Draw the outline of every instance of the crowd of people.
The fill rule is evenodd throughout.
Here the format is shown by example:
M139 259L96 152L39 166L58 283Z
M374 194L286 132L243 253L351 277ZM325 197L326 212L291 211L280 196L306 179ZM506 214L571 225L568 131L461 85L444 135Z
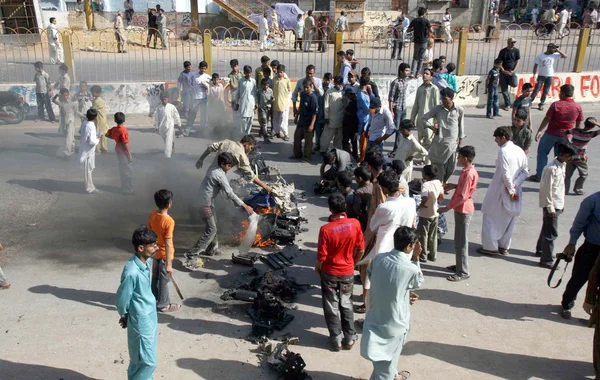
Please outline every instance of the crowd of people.
M397 371L397 362L409 331L410 305L419 299L414 291L424 283L419 263L437 260L438 234L446 228L445 215L453 209L455 264L447 267L449 282L459 282L470 278L468 230L475 208L473 197L479 178L475 165L475 147L463 144L465 133L465 110L454 101L456 90L455 66L443 57L427 60L429 25L422 10L410 24L408 28L424 39L416 48L412 67L402 62L387 95L380 92L367 66L355 72L352 52L338 51L340 74L317 77L315 65L309 65L294 89L283 64L264 55L256 69L231 59L228 78L231 89L232 125L225 126L233 139L212 143L195 164L199 170L210 153L217 153L201 184L198 203L203 229L201 238L185 255L185 266L195 270L199 256L220 254L214 200L221 193L252 216L254 210L233 192L226 175L234 167L268 194L272 189L251 169L247 155L257 146L252 129L256 112L260 129L257 135L270 144L275 137L290 140L289 109L295 126L291 159L311 162L315 154L321 159L319 193L328 195L329 221L320 229L315 269L321 280L324 313L333 351L352 348L357 340L354 313L365 313L360 354L374 363L372 379L405 379L411 374ZM581 196L587 172L587 143L599 134L595 118L584 119L582 108L573 101L574 87L569 84L561 86L559 100L551 104L534 136L530 106L543 85L541 111L553 77L552 64L565 55L552 43L536 60L537 86L524 85L518 98L511 105L508 90L521 57L512 37L499 55L488 78L488 116L499 116L498 87L503 91L505 111L511 109L512 126L498 127L492 134L499 148L493 177L482 205L483 218L480 253L488 255L509 255L514 225L522 210L524 180L540 182L539 203L542 213L542 228L532 254L540 258L539 267L552 269L556 262L554 245L572 174L580 172L573 191ZM168 214L173 198L172 192L163 188L154 194L157 209L150 214L147 227L136 230L132 238L135 254L124 268L116 301L123 327L127 327L131 362L129 369L130 378L149 379L156 365L157 312L175 312L182 306L171 303L167 288L175 255L173 236L175 221ZM75 153L75 119L81 117L79 159L83 165L85 192L99 193L92 180L96 152L108 152L107 138L115 141L123 193L133 194L132 159L124 113L114 113L115 126L109 129L101 87L81 83L77 94L71 96L67 68L61 66L61 77L54 87L38 61L35 78L39 117L44 118L44 106L51 121L55 119L49 99L54 89L60 93L52 99L60 108L60 132L66 138L57 155L65 158ZM172 157L176 137L193 136L196 117L200 111L199 133L206 133L219 123L225 107L223 82L217 73L207 74L208 63L201 61L196 72L187 60L178 79L177 92L183 103L177 108L165 91L156 112L154 127L165 143L165 157ZM569 257L575 256L574 274L563 296L561 315L568 319L577 293L582 288L600 251L600 192L585 199L570 232L570 242L563 252ZM423 76L409 117L407 91L409 78ZM538 144L536 173L529 177L528 156L533 137ZM352 305L355 269L359 272L364 295L361 303ZM586 296L586 312L595 307L594 288ZM391 152L384 154L384 142L393 136L394 143ZM587 241L575 252L576 242L582 233ZM458 165L460 174L456 183L450 181ZM421 178L412 178L416 166L421 167ZM548 165L548 154L554 149L555 159ZM453 192L448 204L443 204L446 195Z

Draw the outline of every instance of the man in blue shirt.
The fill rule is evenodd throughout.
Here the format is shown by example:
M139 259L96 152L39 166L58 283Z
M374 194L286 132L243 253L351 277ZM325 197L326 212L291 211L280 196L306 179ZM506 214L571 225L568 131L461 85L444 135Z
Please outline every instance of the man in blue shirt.
M563 294L561 316L566 319L571 319L571 309L573 308L577 294L588 280L589 275L600 252L600 191L589 196L582 201L578 212L570 230L570 238L569 243L564 249L564 254L571 258L575 253L574 267L573 265L572 276L567 285ZM585 239L584 244L580 246L575 255L576 242L583 233Z
M296 128L294 135L293 149L294 155L289 158L294 159L303 159L309 163L312 155L312 147L315 123L317 118L319 108L318 105L318 99L313 90L314 83L311 77L303 80L303 91L300 96L300 108L295 118ZM302 140L304 140L304 149L302 149Z

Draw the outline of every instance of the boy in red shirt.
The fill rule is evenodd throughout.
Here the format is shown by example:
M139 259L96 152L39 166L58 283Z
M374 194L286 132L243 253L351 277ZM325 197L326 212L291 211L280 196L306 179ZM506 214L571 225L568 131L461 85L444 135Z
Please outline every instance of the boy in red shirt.
M152 211L148 220L148 227L157 234L158 251L154 256L154 260L152 268L152 273L151 290L157 301L157 310L161 312L172 312L180 309L181 305L170 303L168 284L170 280L169 277L173 270L172 265L174 254L173 233L175 225L175 220L167 213L172 205L173 193L166 189L161 189L154 194L154 199L158 210Z
M363 256L365 245L360 222L356 219L348 218L345 212L346 208L346 203L343 195L337 193L331 195L328 200L331 215L327 224L321 227L319 235L317 259L315 270L321 277L321 282L323 305L326 322L330 335L330 341L334 351L339 351L343 344L344 349L351 349L357 339L354 323L353 307L351 298L353 293L354 271L355 261Z
M109 130L108 131L105 136L115 141L116 145L115 150L119 163L119 171L122 183L122 189L125 194L129 195L133 194L132 173L132 158L129 146L129 137L127 128L123 125L125 121L125 115L121 112L114 113L114 120L117 125Z

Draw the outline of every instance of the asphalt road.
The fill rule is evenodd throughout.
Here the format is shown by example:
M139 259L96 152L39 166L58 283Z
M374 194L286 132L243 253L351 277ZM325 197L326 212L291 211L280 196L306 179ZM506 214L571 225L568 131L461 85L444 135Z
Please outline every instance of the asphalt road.
M1 292L0 327L2 334L2 379L124 379L128 361L126 332L119 328L114 302L122 267L131 254L130 238L133 230L145 221L154 206L152 195L158 188L168 188L175 192L172 214L177 223L174 240L178 257L198 239L198 227L190 222L188 207L204 174L194 168L194 162L212 139L190 138L176 139L176 152L171 160L164 159L162 140L152 132L147 116L128 115L136 197L121 196L115 153L98 156L93 179L103 195L83 195L82 170L75 157L65 161L53 157L62 140L56 136L56 125L28 121L16 126L0 126L0 240L6 249L0 253L0 264L13 284L10 290ZM418 302L412 307L411 330L398 367L411 371L414 379L537 379L556 380L593 378L592 355L592 331L577 319L585 317L580 296L571 321L565 321L557 314L560 297L571 272L567 273L561 287L552 291L545 284L548 271L538 267L533 252L541 223L536 184L524 184L524 212L518 220L508 258L483 257L476 253L480 237L482 213L476 211L470 227L472 279L458 283L447 282L445 267L455 262L452 242L453 218L449 218L450 233L440 246L438 262L421 265L426 279ZM250 330L250 321L245 312L246 304L221 301L221 292L244 281L247 268L230 264L229 256L236 248L225 247L224 256L206 260L206 267L194 273L186 271L177 261L175 275L186 298L181 312L160 316L157 378L186 379L273 379L277 378L257 357L257 346L244 340ZM292 145L280 141L260 147L269 165L278 167L286 179L308 194L303 215L310 221L294 246L285 248L296 263L289 273L313 288L299 296L294 321L275 337L288 332L301 340L292 350L301 353L314 380L368 379L372 366L359 355L359 349L334 354L328 350L327 333L322 313L318 278L313 271L318 230L327 219L326 198L312 195L312 186L318 179L318 164L289 162ZM497 148L491 135L496 126L510 124L506 116L489 122L478 109L466 109L466 143L477 148L476 166L481 178L474 198L478 210L493 175ZM567 232L583 197L568 196L555 249L560 250L569 241ZM590 146L590 174L600 169L600 142L595 139ZM600 180L592 174L585 186L587 193L599 188ZM534 125L541 121L541 113L534 110ZM529 168L535 168L534 153L529 155ZM586 115L594 115L594 106L585 106Z

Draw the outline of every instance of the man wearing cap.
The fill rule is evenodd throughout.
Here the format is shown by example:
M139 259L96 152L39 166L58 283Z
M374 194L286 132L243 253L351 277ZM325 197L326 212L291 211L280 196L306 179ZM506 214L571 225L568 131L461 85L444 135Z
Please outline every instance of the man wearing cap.
M548 93L552 85L554 76L554 64L558 59L567 57L567 55L560 51L558 46L553 43L549 43L545 52L540 54L535 58L533 70L533 76L538 75L535 88L531 96L532 101L534 101L542 86L544 87L539 105L539 110L543 110L545 101Z
M382 106L382 103L379 97L375 97L370 101L369 110L369 120L367 128L368 141L367 146L367 150L376 145L383 153L383 142L389 138L396 130L396 127L394 123L392 114L388 108Z
M509 91L508 89L511 77L516 71L518 67L520 58L520 52L518 48L515 48L516 40L517 39L510 37L507 42L507 46L500 51L497 58L502 60L502 64L500 70L500 85L504 101L504 110L509 112L511 103Z

